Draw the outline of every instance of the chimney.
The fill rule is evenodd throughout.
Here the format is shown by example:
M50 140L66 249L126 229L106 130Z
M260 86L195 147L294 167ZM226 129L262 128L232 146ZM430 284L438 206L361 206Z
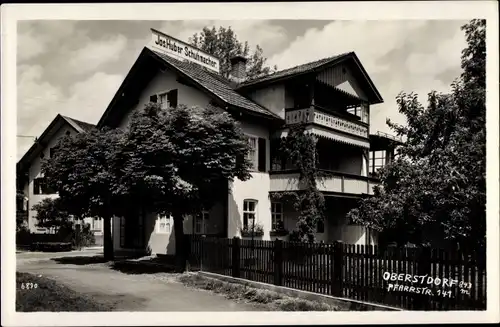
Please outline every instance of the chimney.
M235 56L230 59L231 66L231 70L229 75L229 79L237 83L239 83L243 82L246 78L246 66L247 60L245 57L241 56Z

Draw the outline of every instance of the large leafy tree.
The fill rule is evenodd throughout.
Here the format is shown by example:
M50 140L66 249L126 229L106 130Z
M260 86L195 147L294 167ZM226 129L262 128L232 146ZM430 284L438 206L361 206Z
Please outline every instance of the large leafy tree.
M123 186L118 183L115 173L115 167L117 148L120 144L121 130L94 130L86 133L82 133L72 136L64 136L57 145L55 155L49 159L45 159L42 163L42 171L48 184L58 192L60 204L60 208L77 217L102 217L104 224L104 255L106 259L113 259L113 245L111 233L111 220L114 215L119 215L128 210L120 197L123 192Z
M174 230L179 268L183 269L184 255L182 242L184 238L183 221L186 215L195 214L212 207L216 201L220 201L227 195L229 183L235 179L246 180L250 178L249 163L246 159L248 143L237 123L227 112L213 108L188 107L181 105L174 109L163 110L156 104L150 103L142 110L135 112L121 142L116 163L121 169L117 174L120 185L128 192L122 196L130 196L136 199L135 203L140 203L144 211L170 214L174 220Z
M416 242L431 241L436 238L449 240L464 247L484 248L485 242L486 199L485 180L486 139L485 116L486 112L485 101L485 20L473 20L463 27L468 45L462 52L462 75L453 83L450 94L429 93L427 107L421 106L415 94L400 94L397 98L398 110L406 116L407 125L400 125L387 121L395 132L406 139L405 144L399 147L395 161L380 171L381 187L375 189L375 196L361 201L359 208L352 210L349 215L354 221L375 229L388 232L398 236L401 242L411 240Z
M212 28L204 27L200 33L196 33L188 40L192 45L215 56L220 59L220 71L222 76L228 77L231 69L230 59L234 56L238 55L247 58L247 78L251 79L268 74L277 70L275 65L272 69L266 65L267 58L263 56L263 50L258 44L252 53L247 41L243 43L238 40L237 36L231 27L221 27L217 30L214 25Z

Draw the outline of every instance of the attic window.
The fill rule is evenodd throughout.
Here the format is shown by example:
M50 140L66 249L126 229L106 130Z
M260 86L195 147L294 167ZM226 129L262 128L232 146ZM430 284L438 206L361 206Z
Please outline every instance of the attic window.
M343 66L342 71L342 73L345 74L348 72L346 70Z
M170 91L150 96L150 102L158 103L160 104L162 109L172 108L176 108L178 104L178 91L179 90L175 89Z
M64 133L68 136L71 134L70 131L66 131L66 133Z

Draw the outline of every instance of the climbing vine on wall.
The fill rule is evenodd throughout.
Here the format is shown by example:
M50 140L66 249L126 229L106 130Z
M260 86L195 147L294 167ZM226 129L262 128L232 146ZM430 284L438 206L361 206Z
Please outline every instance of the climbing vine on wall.
M293 192L294 206L299 213L295 234L300 242L311 242L315 241L315 234L318 221L322 221L324 218L325 203L323 195L317 188L317 178L321 177L317 168L317 163L318 157L316 147L316 140L314 136L305 132L305 125L298 125L290 129L288 136L281 140L280 152L292 161L296 166L299 171L299 178L300 192Z

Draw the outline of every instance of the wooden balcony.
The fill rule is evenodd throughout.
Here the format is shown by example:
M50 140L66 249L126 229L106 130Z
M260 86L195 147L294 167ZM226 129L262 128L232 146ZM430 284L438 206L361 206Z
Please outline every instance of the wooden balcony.
M317 181L317 187L322 192L328 192L340 194L361 196L364 195L373 195L373 187L379 184L378 180L374 178L355 175L337 172L322 170L321 173L322 177L319 177ZM286 170L282 171L276 171L270 172L270 192L278 192L297 191L304 188L299 183L299 172L296 170Z
M290 126L295 124L304 123L314 124L320 126L325 127L328 129L347 134L360 138L367 139L369 136L368 125L364 123L349 119L344 117L340 114L337 115L333 113L322 110L315 106L311 106L310 108L300 109L287 109L285 115L286 125Z

